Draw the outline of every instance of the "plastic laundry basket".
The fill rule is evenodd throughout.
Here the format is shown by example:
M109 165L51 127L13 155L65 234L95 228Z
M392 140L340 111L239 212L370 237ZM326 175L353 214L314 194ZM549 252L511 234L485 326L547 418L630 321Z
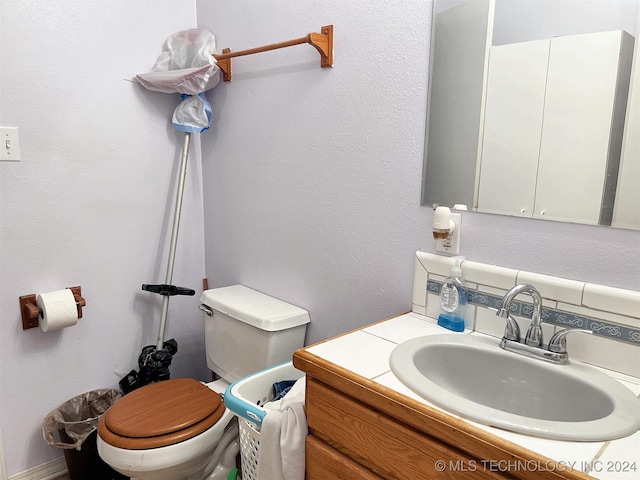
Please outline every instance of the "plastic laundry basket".
M286 380L299 380L305 373L295 368L290 361L255 373L232 383L227 389L224 395L225 406L239 417L239 427L242 480L256 480L260 445L260 428L267 411L261 406L273 399L272 388L274 383Z

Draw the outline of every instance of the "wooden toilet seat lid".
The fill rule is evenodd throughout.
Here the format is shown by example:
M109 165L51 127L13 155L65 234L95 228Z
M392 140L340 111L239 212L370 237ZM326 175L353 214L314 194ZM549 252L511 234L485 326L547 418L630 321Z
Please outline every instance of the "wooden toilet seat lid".
M178 378L154 383L133 391L119 400L100 417L98 432L104 441L116 447L130 449L147 449L175 444L193 437L203 432L215 424L224 413L225 408L220 395L194 379L186 378Z

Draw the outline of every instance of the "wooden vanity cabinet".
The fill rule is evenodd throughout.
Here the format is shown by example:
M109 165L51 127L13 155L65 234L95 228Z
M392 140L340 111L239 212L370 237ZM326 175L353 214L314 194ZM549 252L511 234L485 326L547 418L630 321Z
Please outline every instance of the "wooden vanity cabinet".
M308 435L306 443L306 480L313 480L359 479L366 480L379 480L382 478L358 463L352 460L313 435Z
M586 479L592 478L578 471L572 471L524 448L493 436L480 429L322 359L302 349L294 353L293 365L307 374L306 412L309 429L306 446L306 480L398 479L403 480L417 480L450 478L497 479L509 478L536 479ZM535 470L538 465L545 471Z

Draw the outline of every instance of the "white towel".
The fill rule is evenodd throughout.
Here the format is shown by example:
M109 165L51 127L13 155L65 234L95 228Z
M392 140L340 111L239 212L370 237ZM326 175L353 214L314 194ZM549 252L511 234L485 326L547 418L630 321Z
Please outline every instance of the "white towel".
M260 433L260 443L257 476L257 480L305 480L305 441L308 431L306 416L304 411L305 389L305 377L302 377L292 386L290 390L281 400L267 403L263 406L268 411L263 420Z

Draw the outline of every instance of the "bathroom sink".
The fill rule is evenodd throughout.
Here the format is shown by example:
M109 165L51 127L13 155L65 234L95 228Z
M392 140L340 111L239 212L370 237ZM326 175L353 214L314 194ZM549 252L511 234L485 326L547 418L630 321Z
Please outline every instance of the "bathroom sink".
M415 338L398 345L391 354L390 365L393 372L405 385L427 400L461 417L484 424L538 437L577 441L605 441L629 435L640 429L640 399L618 381L596 369L582 364L557 365L502 350L499 346L499 340L489 337L448 334Z

